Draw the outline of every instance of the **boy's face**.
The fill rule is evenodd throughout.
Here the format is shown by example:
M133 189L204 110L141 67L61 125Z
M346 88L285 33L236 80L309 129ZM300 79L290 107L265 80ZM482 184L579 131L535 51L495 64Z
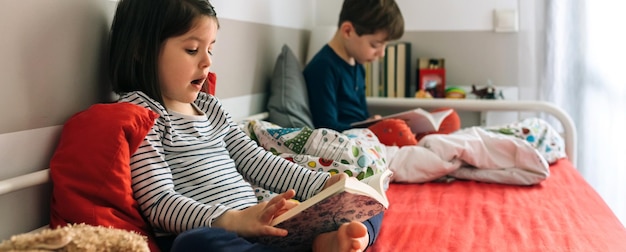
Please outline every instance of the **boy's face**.
M194 23L193 27L186 33L179 36L169 38L165 40L161 47L158 63L158 72L162 97L166 107L175 111L184 111L184 108L188 108L190 103L196 99L207 77L212 62L211 57L211 51L215 42L218 27L215 18L204 16L197 19Z
M357 34L355 30L352 30L346 44L346 50L350 57L353 57L358 63L362 64L373 61L384 56L385 49L387 42L387 33L384 31L379 31L373 34L364 34L360 36Z

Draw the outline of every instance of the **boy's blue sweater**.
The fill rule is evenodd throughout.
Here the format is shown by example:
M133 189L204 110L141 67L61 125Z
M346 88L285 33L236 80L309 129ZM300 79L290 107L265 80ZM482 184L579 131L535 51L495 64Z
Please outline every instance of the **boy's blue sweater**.
M328 128L341 131L351 128L350 124L354 122L365 120L369 117L365 96L365 68L359 63L353 66L349 64L341 58L326 44L312 59L306 66L303 73L307 88L309 100L309 106L313 119L314 126L317 128Z

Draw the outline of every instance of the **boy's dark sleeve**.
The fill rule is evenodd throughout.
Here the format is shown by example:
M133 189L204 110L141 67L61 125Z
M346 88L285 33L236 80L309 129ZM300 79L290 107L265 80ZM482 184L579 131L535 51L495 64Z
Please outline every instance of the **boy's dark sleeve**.
M336 88L338 84L337 75L330 64L325 64L320 61L311 61L306 67L303 72L304 78L306 82L307 90L309 101L309 107L315 128L329 128L340 132L347 129L351 128L349 124L340 123L338 119L338 110Z

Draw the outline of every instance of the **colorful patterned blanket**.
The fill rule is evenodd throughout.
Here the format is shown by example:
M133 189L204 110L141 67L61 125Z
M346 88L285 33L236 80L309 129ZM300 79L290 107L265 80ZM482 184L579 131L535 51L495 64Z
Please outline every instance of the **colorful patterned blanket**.
M263 148L286 159L315 171L328 172L332 174L345 173L360 180L385 170L387 165L384 149L384 145L379 142L377 137L368 129L352 129L342 133L329 129L291 128L283 128L270 122L259 120L253 120L241 123L242 129ZM260 188L255 188L255 192L259 201L266 201L277 194Z
M384 147L369 129L352 129L342 133L329 129L291 128L284 128L265 121L256 120L247 122L244 126L244 131L261 146L275 154L313 170L334 173L346 173L350 176L361 179L386 170L386 158L384 154Z
M241 124L242 129L262 147L277 155L315 171L328 172L332 174L345 173L350 176L362 179L387 169L394 171L394 182L418 183L449 178L468 179L487 182L511 184L537 184L549 176L547 165L567 156L564 151L564 139L546 122L536 117L509 124L491 127L469 127L447 135L433 135L427 136L415 146L407 146L400 148L381 144L373 132L366 128L338 132L330 129L290 128L283 128L270 122L259 120L248 121ZM273 193L257 188L257 195L261 201L271 197Z

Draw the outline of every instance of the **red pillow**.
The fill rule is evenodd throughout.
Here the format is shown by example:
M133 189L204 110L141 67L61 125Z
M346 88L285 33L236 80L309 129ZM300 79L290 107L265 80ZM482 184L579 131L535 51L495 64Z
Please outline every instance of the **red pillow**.
M389 146L397 146L401 147L407 145L416 145L417 143L415 136L405 121L401 119L384 119L368 127L377 137L382 144Z
M420 139L429 134L448 134L453 132L459 130L461 126L460 122L460 118L457 112L453 110L454 111L443 120L438 131L434 132L428 132L416 134L412 133L406 122L400 119L386 119L376 123L368 127L378 138L381 143L390 146L397 146L401 147L407 145L416 145ZM448 109L450 108L440 108L430 111L435 112Z
M50 173L53 186L52 191L50 224L52 228L72 223L85 223L91 225L109 226L135 232L147 236L151 251L158 251L151 228L143 218L132 194L130 168L130 157L136 150L154 123L158 115L147 108L129 103L113 103L111 104L97 104L72 116L64 125L59 143L50 162Z
M203 87L203 89L202 91L212 95L215 95L216 81L216 74L212 72L209 72L207 76L207 79Z

